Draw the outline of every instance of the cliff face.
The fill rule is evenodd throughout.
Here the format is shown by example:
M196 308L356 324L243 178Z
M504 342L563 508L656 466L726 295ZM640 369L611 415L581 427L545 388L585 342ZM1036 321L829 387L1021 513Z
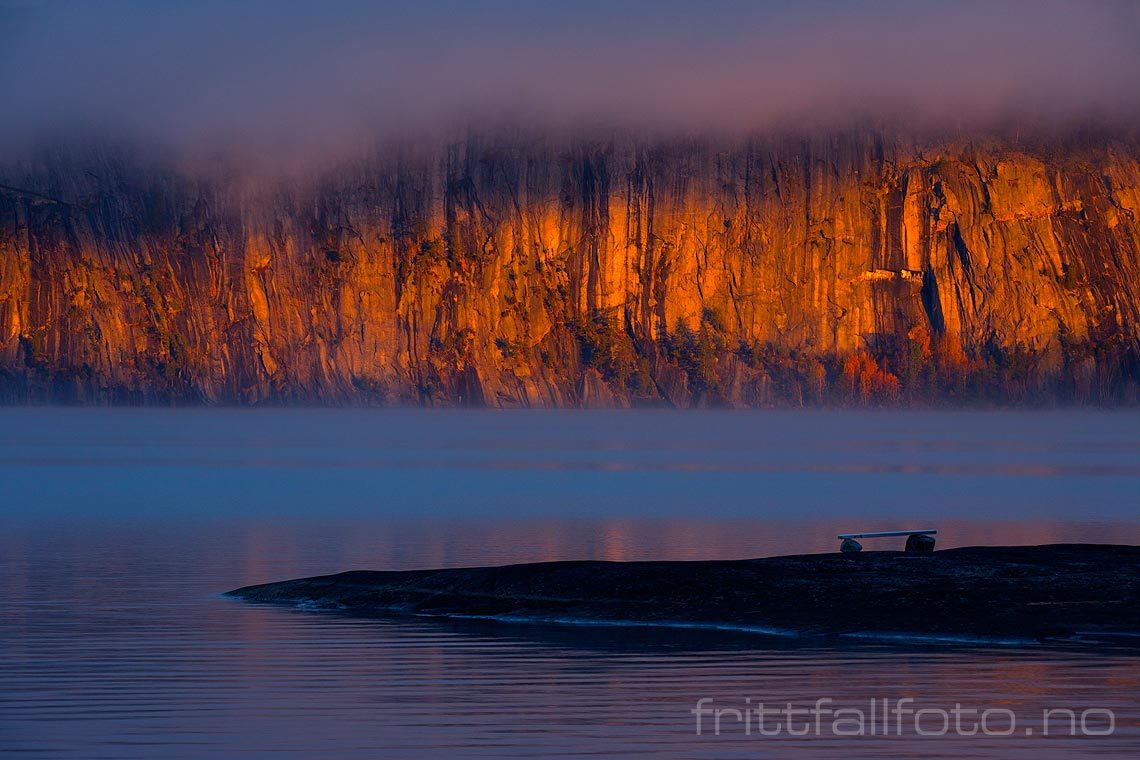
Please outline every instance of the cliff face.
M857 131L800 139L756 139L729 146L700 141L645 144L633 139L562 144L555 140L470 138L450 145L389 153L303 182L251 183L236 177L202 179L185 171L105 153L45 154L30 168L3 170L0 191L0 397L7 401L482 404L494 406L737 405L957 401L1136 401L1140 367L1140 144L1096 135L1029 145L988 138L932 142Z

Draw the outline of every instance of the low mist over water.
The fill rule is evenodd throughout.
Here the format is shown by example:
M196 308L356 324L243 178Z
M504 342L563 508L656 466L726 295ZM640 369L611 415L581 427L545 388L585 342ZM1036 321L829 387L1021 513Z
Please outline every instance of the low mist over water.
M4 515L10 519L179 519L302 518L321 521L344 518L433 520L648 518L845 521L857 527L895 521L1026 521L1024 540L1009 534L1007 543L1063 541L1063 534L1036 531L1043 522L1130 521L1137 513L1140 478L1136 412L677 412L673 411L517 412L378 410L136 410L26 408L6 410L0 449L5 485ZM785 554L816 547L815 540L798 533L785 536ZM774 544L746 555L780 553Z

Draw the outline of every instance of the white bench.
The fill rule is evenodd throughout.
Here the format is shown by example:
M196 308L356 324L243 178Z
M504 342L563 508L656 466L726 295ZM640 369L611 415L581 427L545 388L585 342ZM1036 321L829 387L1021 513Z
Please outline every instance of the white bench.
M916 530L884 531L838 534L837 538L841 541L840 551L846 553L860 552L863 546L855 539L903 536L907 536L905 551L909 553L932 553L935 545L935 539L929 538L938 532L934 529L918 529Z

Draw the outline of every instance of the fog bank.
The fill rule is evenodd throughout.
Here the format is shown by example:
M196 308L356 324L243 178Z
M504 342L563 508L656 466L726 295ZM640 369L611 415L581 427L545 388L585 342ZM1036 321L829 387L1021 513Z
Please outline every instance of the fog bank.
M0 137L10 147L87 133L148 140L179 148L234 147L318 154L380 137L475 121L516 120L570 128L605 124L644 129L752 130L776 123L814 123L861 114L957 126L1021 114L1032 123L1089 117L1125 119L1140 111L1140 6L1127 0L966 2L812 2L555 2L429 0L410 6L349 0L311 3L250 0L241 3L107 2L0 0L0 24L7 30L0 54L0 85L7 101Z

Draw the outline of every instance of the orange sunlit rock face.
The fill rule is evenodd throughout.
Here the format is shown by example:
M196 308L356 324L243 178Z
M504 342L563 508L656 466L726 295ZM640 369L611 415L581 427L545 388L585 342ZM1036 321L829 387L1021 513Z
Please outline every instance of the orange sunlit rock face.
M1140 328L1140 144L1098 135L1019 144L989 137L932 142L856 130L800 139L763 139L727 146L701 141L646 144L632 139L573 143L481 139L331 170L312 182L207 180L119 155L46 156L22 188L0 191L0 395L7 400L400 403L441 405L554 406L851 404L956 401L1136 401Z

